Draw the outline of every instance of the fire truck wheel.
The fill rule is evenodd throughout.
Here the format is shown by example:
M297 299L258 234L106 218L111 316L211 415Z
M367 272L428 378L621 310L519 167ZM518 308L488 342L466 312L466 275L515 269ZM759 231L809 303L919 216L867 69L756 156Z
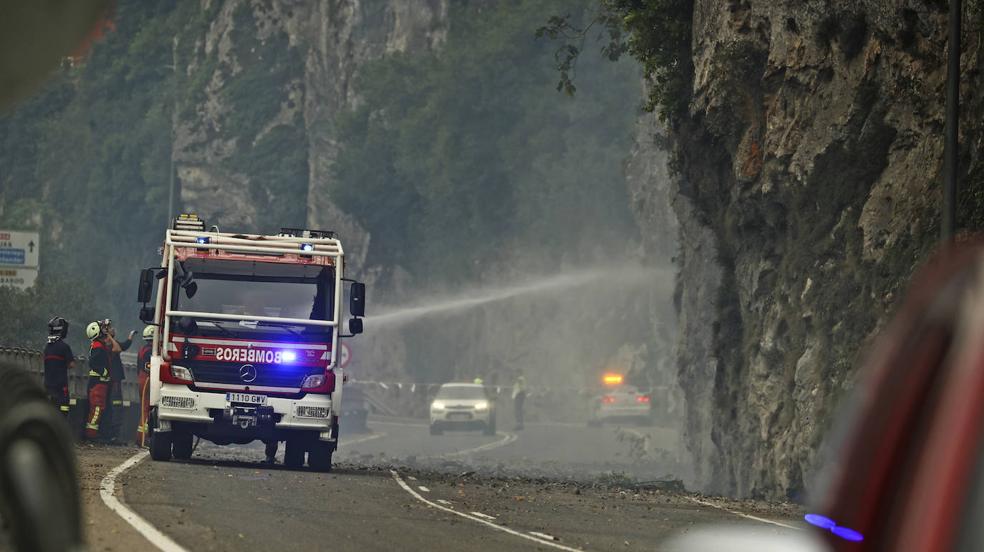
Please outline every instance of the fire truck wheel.
M164 432L152 431L149 440L149 445L151 458L156 461L169 461L172 456L172 434L169 432Z
M173 453L174 459L187 460L191 458L193 450L193 436L190 432L184 431L175 431L172 433Z
M284 465L289 468L296 469L303 467L305 450L301 441L295 438L293 439L287 439L285 448L284 461Z
M334 449L331 443L317 441L312 444L308 457L308 462L311 469L320 472L330 472L332 465L332 457Z

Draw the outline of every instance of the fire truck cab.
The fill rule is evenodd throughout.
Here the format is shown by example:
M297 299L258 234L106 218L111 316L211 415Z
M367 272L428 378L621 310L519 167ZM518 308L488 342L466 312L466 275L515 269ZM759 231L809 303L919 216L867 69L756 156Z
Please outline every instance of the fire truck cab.
M361 333L366 286L344 277L343 247L333 232L284 228L279 235L234 234L205 229L205 222L194 215L180 215L166 233L161 266L141 271L138 293L141 321L157 326L150 362L150 447L153 460L186 459L192 457L194 436L220 445L286 441L284 461L288 467L302 467L306 458L311 469L328 472L338 441L343 374L338 362L339 339ZM348 335L340 335L341 305L346 294L349 299Z

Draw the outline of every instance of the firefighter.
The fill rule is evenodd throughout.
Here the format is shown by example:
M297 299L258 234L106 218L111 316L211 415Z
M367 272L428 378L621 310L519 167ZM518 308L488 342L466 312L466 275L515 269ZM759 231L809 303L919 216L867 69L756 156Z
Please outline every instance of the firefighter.
M102 324L108 337L108 343L111 347L110 354L110 370L109 403L104 417L105 422L102 428L105 440L115 444L119 438L124 416L123 409L122 380L126 377L120 353L129 349L136 331L130 331L127 339L123 341L116 341L116 331L110 319L104 319Z
M144 344L140 349L138 353L137 362L139 370L138 375L141 407L140 412L140 420L137 428L136 441L137 445L142 447L145 446L147 438L149 410L150 360L152 343L155 332L155 326L148 325L143 329L142 336Z
M99 436L100 420L106 409L107 398L110 379L110 360L111 345L107 343L108 337L103 326L98 322L92 322L86 326L86 335L91 341L89 355L88 392L89 410L86 420L84 437L89 440L96 440Z
M517 376L513 385L512 397L514 402L514 414L516 425L515 430L522 430L524 427L524 411L526 395L526 380L521 370L517 370Z
M44 383L49 401L67 418L69 413L68 373L75 368L75 358L70 346L65 341L68 330L68 321L61 317L53 317L48 324L48 336L43 355L44 367Z

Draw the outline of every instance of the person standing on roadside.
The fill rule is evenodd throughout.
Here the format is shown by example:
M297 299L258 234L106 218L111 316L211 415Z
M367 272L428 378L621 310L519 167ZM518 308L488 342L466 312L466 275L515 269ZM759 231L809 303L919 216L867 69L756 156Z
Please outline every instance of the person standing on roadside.
M89 366L87 391L89 411L87 416L84 435L87 440L98 440L101 418L105 412L110 380L110 357L111 345L107 344L108 336L99 322L92 322L86 326L86 335L91 341L89 353Z
M131 331L126 340L121 342L116 340L116 331L110 319L105 319L102 323L106 331L111 348L110 353L110 370L109 403L107 410L104 431L104 439L111 443L118 442L123 421L123 406L122 381L125 377L125 372L120 354L131 346L135 331Z
M53 317L48 324L48 336L43 355L44 371L44 384L49 401L67 418L69 414L68 372L75 368L75 357L70 347L65 341L68 330L68 321L61 317Z
M138 353L137 361L138 369L138 378L140 393L140 420L137 429L136 440L136 444L141 447L145 446L147 440L149 409L150 359L151 355L153 338L156 330L154 326L149 325L144 328L142 335L144 343Z
M526 380L521 370L517 370L517 376L513 385L512 397L514 402L514 415L516 423L515 431L524 429L524 413L526 394Z

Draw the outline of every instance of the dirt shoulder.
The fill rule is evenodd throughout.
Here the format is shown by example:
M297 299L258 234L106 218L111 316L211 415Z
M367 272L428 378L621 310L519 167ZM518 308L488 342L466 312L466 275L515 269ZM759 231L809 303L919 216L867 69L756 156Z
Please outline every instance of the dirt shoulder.
M109 446L86 444L80 444L76 447L83 512L84 534L90 551L137 550L151 550L155 548L141 535L126 522L104 504L100 497L100 482L114 468L139 451L138 447L128 446ZM120 482L117 481L117 498L121 495Z

